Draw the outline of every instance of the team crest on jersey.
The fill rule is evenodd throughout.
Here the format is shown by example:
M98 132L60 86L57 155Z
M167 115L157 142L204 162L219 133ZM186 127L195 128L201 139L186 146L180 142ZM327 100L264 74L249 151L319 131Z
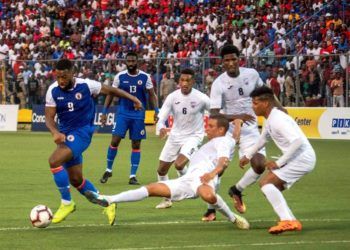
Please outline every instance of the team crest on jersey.
M193 108L198 104L194 101L192 101L191 103L190 101L190 106Z
M137 83L138 85L142 85L142 80L138 80Z
M146 134L145 133L145 130L141 130L140 133L142 135Z
M245 85L248 85L249 83L249 79L248 78L244 78L243 81Z
M78 92L78 93L75 94L75 97L77 100L81 100L82 98L82 94Z
M75 138L74 135L68 135L67 138L68 141L73 142Z

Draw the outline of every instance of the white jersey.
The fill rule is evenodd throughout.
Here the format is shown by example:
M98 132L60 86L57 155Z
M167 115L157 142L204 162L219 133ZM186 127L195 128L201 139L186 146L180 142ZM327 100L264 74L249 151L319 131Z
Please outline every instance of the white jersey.
M174 118L173 128L171 128L170 137L184 137L197 135L204 136L204 121L203 119L205 110L209 111L210 106L210 102L209 97L204 94L196 89L192 88L191 92L187 95L182 94L181 90L179 89L175 91L168 95L158 115L159 121L158 119L157 128L158 132L161 128L165 128L165 123L171 113Z
M251 93L254 89L263 85L263 82L260 78L258 73L255 69L240 67L239 69L240 73L238 77L233 78L233 77L228 76L227 72L222 73L213 83L211 89L211 93L210 98L211 102L210 109L222 109L223 113L228 115L247 114L254 115L252 108L252 100L250 96Z
M254 152L258 148L263 146L266 142L269 136L271 137L275 143L277 147L281 150L283 154L276 162L279 167L282 167L290 161L296 159L302 155L309 154L312 158L314 155L314 151L311 145L306 137L300 128L293 119L292 117L274 107L266 121L260 138L258 144L251 149L247 156L249 158Z
M193 155L190 161L188 172L192 172L191 168L206 168L207 172L214 170L217 165L219 158L224 157L231 159L234 150L235 142L232 137L228 136L217 137L212 139L205 144L195 153Z

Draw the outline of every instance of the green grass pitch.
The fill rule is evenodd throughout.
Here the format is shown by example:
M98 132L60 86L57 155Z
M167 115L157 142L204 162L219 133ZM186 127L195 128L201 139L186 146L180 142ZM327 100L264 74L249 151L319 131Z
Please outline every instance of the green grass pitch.
M188 200L177 203L170 209L158 210L154 208L161 198L150 198L139 202L118 204L116 225L112 227L108 225L107 220L100 207L90 203L72 188L72 194L78 209L63 222L44 229L37 229L32 227L29 220L29 214L32 207L43 203L55 211L59 205L60 199L52 179L47 160L55 146L49 133L16 132L18 133L0 133L0 249L296 249L350 249L350 158L349 153L350 141L312 140L317 156L317 164L315 170L293 186L291 190L283 192L295 215L302 221L304 228L302 232L290 232L277 236L267 234L267 229L275 223L277 218L272 209L261 193L257 185L250 187L243 193L248 212L244 215L251 223L251 231L240 231L218 214L216 222L205 223L199 220L206 209L206 205L200 200ZM119 154L115 162L113 177L105 184L100 184L99 180L105 168L106 150L110 140L110 135L96 134L91 145L84 155L84 175L93 182L102 193L113 194L136 187L128 185L130 149L130 140L124 140L119 148ZM156 181L156 171L158 164L158 157L164 142L158 139L153 132L153 128L149 128L148 139L142 143L142 157L138 175L139 181L143 184ZM222 179L222 184L219 192L232 208L231 201L227 194L227 189L241 177L244 172L237 166L237 154ZM267 147L268 157L276 156L280 153L271 142ZM177 177L173 168L170 173L170 177Z

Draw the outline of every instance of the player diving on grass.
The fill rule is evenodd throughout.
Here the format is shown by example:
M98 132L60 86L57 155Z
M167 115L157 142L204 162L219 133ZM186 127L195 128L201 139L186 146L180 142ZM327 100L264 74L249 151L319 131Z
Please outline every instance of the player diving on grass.
M276 108L273 92L270 88L264 86L256 89L250 95L252 98L252 106L254 111L257 116L264 116L266 120L262 133L257 143L247 151L247 152L240 160L240 167L244 167L252 158L255 153L264 146L268 138L272 138L277 147L281 150L283 154L277 161L265 161L265 168L268 170L266 174L260 181L261 190L273 208L280 220L278 224L269 229L269 233L274 234L278 234L287 231L301 231L302 225L295 217L289 207L281 191L289 188L302 177L314 169L316 158L314 150L308 140L294 120L287 114Z
M246 219L232 212L224 200L219 195L215 193L215 183L218 179L218 174L222 172L227 168L234 149L235 143L232 137L225 136L229 126L228 120L220 113L209 118L208 125L206 129L207 136L209 141L202 146L198 151L194 153L190 160L186 174L176 179L161 181L147 185L135 190L131 190L114 195L101 195L96 192L91 190L86 193L87 198L92 202L102 206L107 207L115 203L140 201L148 197L161 197L168 198L174 201L179 201L185 199L191 199L201 197L205 202L209 203L216 209L222 213L227 219L233 223L240 229L249 229L249 224Z
M52 174L57 187L61 195L61 205L54 215L52 222L57 223L61 222L71 213L75 210L75 204L71 197L70 188L71 183L83 196L88 191L98 192L92 183L83 177L82 170L82 164L83 160L82 153L89 147L94 130L94 125L95 107L93 97L100 94L107 94L130 99L134 104L135 109L142 109L142 104L138 99L122 90L110 87L93 80L73 77L74 73L73 68L73 63L67 59L60 59L56 65L56 82L49 86L46 96L45 113L46 125L53 137L53 141L58 145L49 158L49 163ZM115 218L115 206L110 206L105 209L110 224L113 225ZM58 128L56 125L55 118L56 114L58 119Z

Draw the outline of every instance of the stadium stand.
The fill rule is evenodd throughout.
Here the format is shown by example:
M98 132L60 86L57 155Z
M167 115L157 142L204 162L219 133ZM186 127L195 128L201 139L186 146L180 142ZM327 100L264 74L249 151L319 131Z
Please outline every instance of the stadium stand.
M91 0L87 1L73 0L21 0L17 1L3 0L0 4L0 60L4 66L3 95L0 100L7 103L19 103L22 108L29 107L33 104L43 103L46 89L53 80L55 74L52 61L64 57L76 60L80 75L96 79L108 83L116 73L124 69L123 59L127 51L133 50L139 53L142 60L141 68L152 75L155 85L158 89L164 73L170 72L171 77L176 78L181 68L190 66L200 72L197 77L197 88L207 92L211 78L222 71L218 54L220 47L226 43L232 43L242 50L242 65L256 68L266 84L272 87L284 105L332 106L332 91L330 83L340 69L345 82L344 87L346 98L349 94L349 71L350 13L349 2L342 0L313 0L281 1L225 0L221 1L201 0L170 1L160 0Z

